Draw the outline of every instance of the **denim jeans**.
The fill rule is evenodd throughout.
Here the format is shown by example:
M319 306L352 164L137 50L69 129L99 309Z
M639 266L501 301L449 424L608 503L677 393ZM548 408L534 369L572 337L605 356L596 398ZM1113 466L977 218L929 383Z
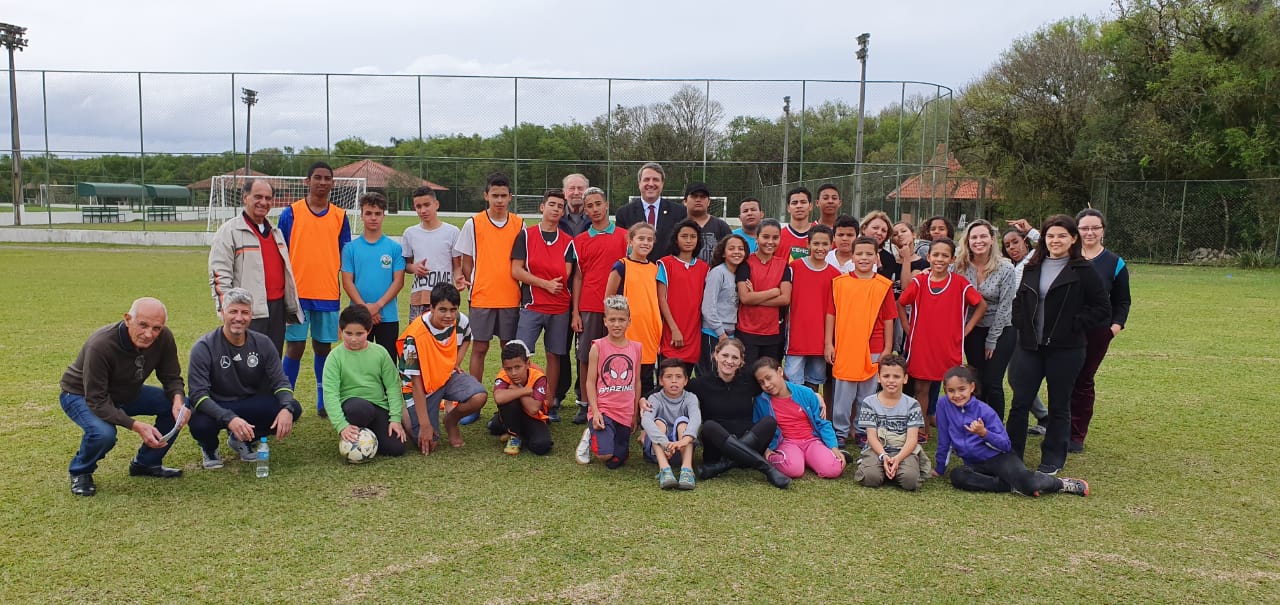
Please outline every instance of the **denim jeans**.
M74 475L93 473L97 465L116 444L116 426L101 419L89 408L83 396L61 392L60 403L66 415L84 431L79 450L69 465L69 474ZM172 403L161 388L149 385L142 387L138 397L120 408L130 416L154 416L156 429L162 434L168 433L175 426L175 420L172 416ZM161 464L173 440L159 448L152 448L141 445L133 461L144 466L156 466Z

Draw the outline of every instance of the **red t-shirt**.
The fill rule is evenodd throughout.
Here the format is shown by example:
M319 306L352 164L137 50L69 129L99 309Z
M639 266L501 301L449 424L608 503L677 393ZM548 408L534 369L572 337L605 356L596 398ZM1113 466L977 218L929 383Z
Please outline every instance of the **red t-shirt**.
M786 257L780 253L774 255L767 264L761 262L756 254L749 255L746 261L740 264L735 275L735 284L749 281L755 293L779 287L781 283L791 281L790 269ZM769 336L778 334L781 308L777 307L741 304L738 311L737 331L754 335Z
M931 282L931 272L919 274L908 282L899 300L900 304L912 306L911 324L908 330L908 374L914 378L933 381L940 380L949 369L961 364L963 352L963 334L968 307L975 306L983 300L982 295L963 276L949 272L947 278L940 282ZM938 288L937 294L930 288Z
M805 258L790 261L792 296L788 314L788 339L785 354L805 356L823 355L825 347L825 320L828 313L834 313L832 294L832 281L841 275L839 270L828 263L822 270L814 270Z
M282 255L271 231L264 236L261 230L247 217L243 217L245 221L258 237L261 257L263 263L266 294L269 301L281 300L285 295L284 265Z
M813 426L810 419L804 410L796 403L792 397L771 397L774 414L777 425L782 434L782 438L786 440L803 441L813 437Z
M790 225L783 225L781 231L781 236L779 245L776 254L787 257L788 261L803 258L809 256L808 247L808 238L809 232L798 233L794 231Z
M689 363L698 363L701 350L701 305L707 276L709 268L708 264L695 258L693 264L687 264L674 256L669 255L659 260L666 273L667 303L674 320L682 334L684 345L678 348L671 345L672 334L664 322L661 340L660 354L664 357L677 358Z
M582 277L582 290L579 296L579 311L588 312L603 313L604 293L610 273L615 262L626 256L627 248L626 230L614 227L612 232L600 232L593 235L590 229L576 236L573 243L574 251Z

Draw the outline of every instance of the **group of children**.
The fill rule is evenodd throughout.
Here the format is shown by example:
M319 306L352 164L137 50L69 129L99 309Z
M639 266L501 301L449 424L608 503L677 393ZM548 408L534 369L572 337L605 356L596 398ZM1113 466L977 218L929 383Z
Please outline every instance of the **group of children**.
M701 421L698 398L684 389L692 374L710 369L712 348L729 338L742 342L747 367L760 386L753 417L773 416L779 429L764 456L788 477L800 477L808 467L821 477L835 478L856 458L855 480L870 487L892 482L912 491L927 477L945 472L951 450L966 462L952 474L956 487L994 491L1088 493L1084 482L1032 474L1011 453L1000 419L972 395L975 379L961 364L963 338L985 312L985 301L963 277L950 271L957 245L946 236L927 245L927 270L921 270L911 242L898 242L898 226L881 212L862 221L824 211L820 222L808 223L810 193L802 187L788 193L789 225L765 218L752 233L731 234L718 242L706 263L702 227L691 218L675 225L664 259L649 259L658 232L646 221L622 231L609 220L609 205L600 189L587 189L583 206L591 227L574 237L557 227L566 205L564 193L553 189L543 197L540 223L525 228L521 217L507 210L511 193L504 177L493 175L485 187L489 206L459 230L439 221L434 194L415 192L414 207L423 223L406 232L400 254L382 254L381 214L386 204L361 200L367 248L344 249L342 283L353 303L338 316L342 346L330 355L323 376L324 410L343 438L365 426L378 434L380 454L399 455L411 441L426 455L437 449L441 407L447 407L443 427L451 446L463 446L459 424L479 413L489 398L483 383L484 350L493 335L502 340L502 370L493 382L496 411L487 428L505 440L504 452L546 454L553 448L549 426L556 404L551 394L559 374L558 356L569 353L568 328L578 334L577 362L588 423L574 455L584 465L595 458L612 470L628 461L633 431L641 426L644 458L657 464L661 488L694 489L694 450ZM409 324L394 330L394 300L406 272L413 276ZM938 456L933 469L922 445L928 441L929 401L937 401ZM529 362L540 336L548 353L545 369ZM461 313L459 286L471 288L471 319ZM900 255L884 252L891 232ZM368 258L349 265L347 249ZM508 306L509 290L519 293L517 307ZM861 447L860 455L848 454L849 443ZM898 322L902 325L903 341L895 344ZM831 187L819 191L828 198L839 193ZM903 392L911 379L915 398Z

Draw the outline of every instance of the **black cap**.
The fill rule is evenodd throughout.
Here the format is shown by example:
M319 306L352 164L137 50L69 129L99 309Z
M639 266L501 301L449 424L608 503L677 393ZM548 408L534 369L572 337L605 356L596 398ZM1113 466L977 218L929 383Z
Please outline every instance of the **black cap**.
M684 196L687 197L694 193L700 192L708 196L711 196L709 190L706 184L702 182L694 182L686 185L684 192Z

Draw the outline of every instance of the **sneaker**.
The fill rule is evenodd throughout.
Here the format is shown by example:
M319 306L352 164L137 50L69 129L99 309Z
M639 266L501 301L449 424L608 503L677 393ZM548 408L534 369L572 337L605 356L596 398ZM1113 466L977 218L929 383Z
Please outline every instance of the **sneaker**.
M854 464L855 457L849 450L842 448L839 449L840 453L844 460L846 466Z
M658 479L661 489L666 490L675 488L679 483L671 468L660 469L656 477Z
M559 410L560 406L556 405L548 409L546 413L547 417L550 422L557 423L561 421Z
M1061 468L1050 464L1045 463L1038 466L1037 471L1048 475L1055 476L1060 472Z
M1062 478L1062 492L1082 496L1088 496L1090 492L1089 486L1087 482L1081 479L1067 478Z
M693 490L696 486L696 482L693 470L690 468L682 468L680 472L677 487L681 490Z
M515 435L510 435L504 448L504 453L510 455L516 455L520 453L521 442L519 437Z
M202 450L202 467L205 469L210 470L223 468L224 464L222 459L217 451L210 453Z
M479 412L475 412L464 417L460 420L459 424L464 426L472 424L479 420L480 416Z
M230 448L237 453L241 461L250 462L255 462L257 458L256 452L247 444L239 440L232 435L229 435L227 443Z
M1045 425L1041 424L1036 424L1028 427L1028 434L1032 435L1043 436L1047 433L1047 429Z
M1082 442L1072 441L1068 441L1067 452L1073 454L1080 453L1084 453L1084 445Z
M571 422L578 425L586 424L588 420L588 406L583 404L579 403L577 412Z
M575 459L580 464L589 464L591 460L590 444L591 432L589 428L583 430L584 431L575 451Z

